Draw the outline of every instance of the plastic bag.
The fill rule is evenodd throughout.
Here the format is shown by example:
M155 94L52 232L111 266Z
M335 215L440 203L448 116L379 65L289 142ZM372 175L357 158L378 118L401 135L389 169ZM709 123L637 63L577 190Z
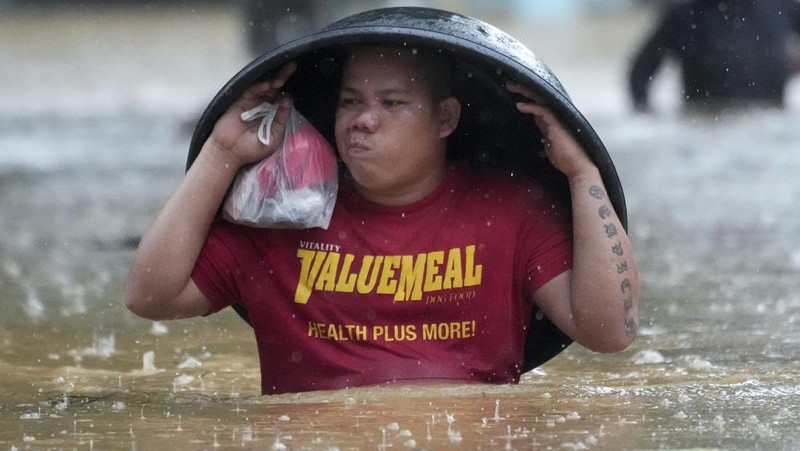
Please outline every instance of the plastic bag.
M254 227L303 229L317 227L327 229L331 218L338 188L338 166L333 148L323 136L292 106L282 144L274 153L265 159L242 168L237 175L223 205L222 213L224 218L229 221ZM242 121L262 119L258 132L259 141L269 145L270 129L277 107L267 102L241 114Z

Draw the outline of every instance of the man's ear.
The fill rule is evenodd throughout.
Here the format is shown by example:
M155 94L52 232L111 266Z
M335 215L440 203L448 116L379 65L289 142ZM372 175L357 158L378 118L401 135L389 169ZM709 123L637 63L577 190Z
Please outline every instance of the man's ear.
M439 119L439 138L446 138L454 131L458 124L460 119L461 107L459 100L454 97L448 97L440 102L438 107Z

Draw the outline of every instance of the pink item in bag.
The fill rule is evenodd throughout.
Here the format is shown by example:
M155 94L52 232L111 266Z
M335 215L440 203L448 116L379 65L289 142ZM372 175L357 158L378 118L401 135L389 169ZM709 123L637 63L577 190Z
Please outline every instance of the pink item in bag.
M265 159L243 168L239 171L223 206L223 217L229 221L255 227L300 229L318 227L327 228L332 214L338 188L338 165L332 145L292 106L283 141L279 149ZM277 107L269 104L263 104L242 114L243 121L263 117L259 129L259 140L268 145L270 128Z

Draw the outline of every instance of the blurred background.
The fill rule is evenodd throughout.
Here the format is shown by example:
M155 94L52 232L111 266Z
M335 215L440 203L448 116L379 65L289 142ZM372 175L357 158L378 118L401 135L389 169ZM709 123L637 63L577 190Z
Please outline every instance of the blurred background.
M220 88L259 53L355 12L401 2L331 1L136 1L0 0L0 379L0 446L15 448L31 442L51 447L84 445L87 435L59 433L80 428L79 417L99 418L119 405L158 405L168 412L181 403L227 404L231 398L258 400L258 366L249 329L231 310L211 318L160 324L134 318L122 305L123 283L138 239L182 177L190 137L199 115ZM629 441L599 443L640 448L708 447L788 449L800 439L800 392L796 386L800 348L800 215L797 210L800 187L800 80L788 81L784 107L688 113L682 109L679 65L669 59L652 78L649 111L636 111L629 97L628 75L633 58L671 1L597 0L444 0L401 3L446 9L482 19L521 41L549 66L608 147L627 195L630 230L640 263L644 288L641 336L630 350L615 356L597 356L573 346L521 386L539 398L542 391L595 404L568 436L592 445L583 430L616 429ZM132 439L139 410L120 419L106 418L106 430ZM149 379L135 376L157 367L167 370ZM204 366L180 366L190 358ZM217 377L218 391L206 392ZM549 446L564 445L557 436Z
M32 321L51 324L92 311L95 327L107 327L104 322L129 323L130 316L119 310L121 281L128 263L127 254L182 175L189 139L200 113L224 83L262 51L358 11L394 3L352 0L296 2L222 1L178 1L122 2L50 0L4 1L0 2L0 201L2 208L0 244L2 311L0 325L26 325ZM654 7L639 2L515 0L488 5L484 2L451 0L425 4L461 12L495 24L526 44L553 69L581 111L595 123L616 123L632 114L626 97L625 76L627 61L650 23ZM111 298L95 310L87 285L96 286ZM664 94L665 110L678 102ZM678 83L665 79L666 91Z

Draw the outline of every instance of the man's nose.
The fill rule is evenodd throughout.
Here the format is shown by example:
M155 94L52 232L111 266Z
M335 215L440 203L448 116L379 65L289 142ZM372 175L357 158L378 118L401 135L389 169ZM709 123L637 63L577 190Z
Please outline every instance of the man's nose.
M379 123L379 113L375 104L364 104L354 118L352 126L357 130L368 131L370 132L375 131Z

